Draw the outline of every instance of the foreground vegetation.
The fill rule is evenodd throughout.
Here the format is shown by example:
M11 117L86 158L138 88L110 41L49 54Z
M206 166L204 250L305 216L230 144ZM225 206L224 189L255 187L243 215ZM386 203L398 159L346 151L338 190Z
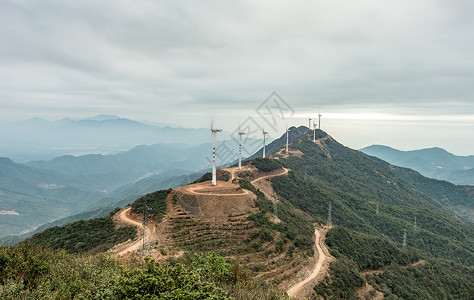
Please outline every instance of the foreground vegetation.
M22 244L17 246L7 247L0 247L0 299L7 299L192 299L280 299L284 298L271 288L252 280L249 272L238 265L232 265L216 254L212 253L205 255L192 255L177 261L160 263L149 259L145 263L132 266L119 263L108 255L104 254L90 256L69 254L62 250L46 249L38 245L30 244Z

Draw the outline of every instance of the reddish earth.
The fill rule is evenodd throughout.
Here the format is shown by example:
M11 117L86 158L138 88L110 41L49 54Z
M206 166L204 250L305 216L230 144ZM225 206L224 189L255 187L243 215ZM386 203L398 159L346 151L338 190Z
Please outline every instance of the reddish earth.
M149 225L143 233L143 228L137 216L131 215L129 207L122 210L113 217L116 224L136 226L138 230L138 237L134 240L118 245L110 250L120 256L131 258L138 256L138 251L142 245L142 232L145 237L145 243L150 243L151 247L150 253L151 257L160 260L178 256L198 245L222 241L222 245L220 249L225 257L249 266L260 265L263 269L256 273L257 277L272 283L277 283L282 290L288 290L289 295L296 298L300 298L309 294L316 283L328 273L329 262L333 259L330 255L324 242L327 228L316 228L315 233L315 257L309 260L297 256L290 258L286 257L284 253L273 253L269 255L266 251L272 244L262 245L261 250L251 253L244 250L248 248L247 239L250 233L258 229L247 217L258 211L256 204L256 195L234 183L238 175L249 179L254 186L259 189L273 202L279 201L275 196L271 183L271 177L288 175L289 170L285 168L278 169L268 173L261 174L252 166L243 166L241 171L236 168L222 169L231 174L228 182L218 181L216 186L211 186L210 181L188 185L174 189L167 198L167 212L160 223Z

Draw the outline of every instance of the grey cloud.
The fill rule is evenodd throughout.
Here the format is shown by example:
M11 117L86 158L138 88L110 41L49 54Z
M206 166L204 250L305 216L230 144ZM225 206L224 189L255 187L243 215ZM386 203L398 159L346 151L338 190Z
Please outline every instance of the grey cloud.
M383 109L397 104L410 105L413 111L426 109L426 105L456 100L464 109L472 103L473 52L474 44L471 38L474 22L468 12L473 5L468 1L452 3L425 0L388 2L373 1L303 1L298 4L248 1L202 1L198 3L191 1L86 1L73 2L40 0L36 1L3 1L0 5L0 61L4 67L0 72L0 98L3 103L18 103L17 108L42 107L44 112L59 102L64 111L90 108L100 110L104 108L143 111L143 105L162 111L181 107L203 114L211 107L232 110L255 106L274 89L291 99L293 106L306 109L316 105L345 107L377 106ZM8 108L2 106L2 112L8 114Z

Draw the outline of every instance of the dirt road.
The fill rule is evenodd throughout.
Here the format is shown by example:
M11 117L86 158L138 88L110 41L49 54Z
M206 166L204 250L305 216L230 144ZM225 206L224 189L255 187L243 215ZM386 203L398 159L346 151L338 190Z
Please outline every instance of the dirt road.
M250 192L246 190L240 189L240 186L229 182L217 181L217 184L215 186L211 186L209 181L198 183L180 187L178 188L190 193L195 194L215 196L235 196L246 195L250 193ZM240 191L236 193L234 191Z
M319 230L315 227L315 250L318 254L318 260L313 269L312 273L305 279L289 289L286 293L292 298L298 298L298 295L305 286L307 284L314 279L315 279L319 272L320 272L323 265L324 260L326 259L326 255L324 253L320 244L320 234Z
M142 245L143 241L140 237L143 230L143 228L142 224L130 218L129 217L129 213L131 209L131 207L129 207L125 209L119 214L119 219L123 222L137 227L138 231L137 236L139 237L128 246L124 249L117 253L119 255L123 255L129 252L133 252L139 250ZM144 231L145 239L145 243L148 243L150 239L150 229L147 227L145 227L145 233Z
M289 171L289 169L282 167L284 170L282 173L275 174L263 176L258 178L251 181L252 184L263 179L268 178L279 176L281 176L287 174Z

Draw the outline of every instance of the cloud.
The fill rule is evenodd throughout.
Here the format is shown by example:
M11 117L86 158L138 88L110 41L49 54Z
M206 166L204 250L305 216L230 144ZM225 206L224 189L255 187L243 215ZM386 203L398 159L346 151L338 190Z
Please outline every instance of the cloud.
M373 109L383 112L403 111L415 114L456 114L472 108L474 66L472 33L474 28L474 21L469 13L474 6L468 1L452 2L428 0L412 1L301 1L297 3L278 1L191 1L56 1L48 0L28 1L9 0L0 2L0 96L3 115L36 113L66 115L108 112L148 118L153 114L165 119L172 110L184 110L188 113L203 114L211 110L231 113L237 110L253 109L273 91L278 91L297 110L303 112L320 107L330 110ZM445 103L457 103L449 107Z

